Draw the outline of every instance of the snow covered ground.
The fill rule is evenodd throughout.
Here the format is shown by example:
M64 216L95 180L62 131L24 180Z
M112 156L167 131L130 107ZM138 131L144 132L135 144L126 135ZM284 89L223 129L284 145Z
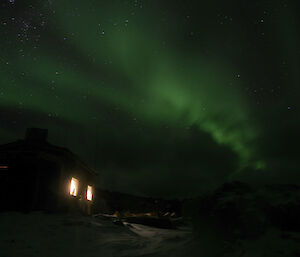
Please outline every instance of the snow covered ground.
M0 257L7 257L33 256L41 257L70 256L75 257L80 256L84 257L101 256L107 257L114 256L179 256L175 253L182 250L190 237L191 231L185 230L172 230L160 229L134 224L128 224L124 226L114 224L111 220L107 219L60 214L47 214L40 212L25 214L13 212L0 214Z
M204 232L194 234L190 228L184 228L173 230L161 229L135 224L115 225L110 218L98 217L86 217L68 214L48 214L40 212L35 212L27 214L14 212L0 213L0 257L56 257L60 256L85 257L133 257L137 256L150 257L170 256L175 257L206 257L215 256L234 257L238 256L251 257L270 256L275 257L280 256L297 257L299 253L300 238L298 233L287 233L283 235L279 230L270 230L259 239L239 241L234 244L215 238L215 235Z

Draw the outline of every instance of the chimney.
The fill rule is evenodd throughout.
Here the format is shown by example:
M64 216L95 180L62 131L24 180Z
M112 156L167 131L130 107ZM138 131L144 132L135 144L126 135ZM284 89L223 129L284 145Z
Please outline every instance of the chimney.
M47 141L48 131L47 129L35 128L27 128L25 138L26 141L42 142L46 142Z

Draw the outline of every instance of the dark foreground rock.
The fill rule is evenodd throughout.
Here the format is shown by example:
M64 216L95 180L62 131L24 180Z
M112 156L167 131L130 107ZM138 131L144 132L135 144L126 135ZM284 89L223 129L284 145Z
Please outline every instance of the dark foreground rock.
M211 210L211 215L220 230L226 237L235 238L254 238L262 235L265 231L268 221L267 223L266 217L263 211L264 202L249 185L239 182L234 182L232 183L224 184L221 188L216 191L212 197L214 204Z
M289 231L300 232L300 187L296 185L269 185L262 189L259 193L266 200L266 204L264 208L265 214L271 225L285 231Z
M207 220L224 238L233 240L242 238L247 239L253 239L262 236L269 228L273 227L282 231L300 232L300 190L299 186L293 185L269 185L254 189L247 184L237 181L229 183L226 183L209 196L202 199L200 197L198 203L198 214L194 219L196 230L201 228L196 223L201 223L199 219Z

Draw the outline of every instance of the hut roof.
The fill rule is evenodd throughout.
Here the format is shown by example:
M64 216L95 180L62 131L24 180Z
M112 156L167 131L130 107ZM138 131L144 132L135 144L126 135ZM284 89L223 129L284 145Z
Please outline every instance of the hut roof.
M25 140L18 140L14 142L0 145L0 153L20 154L23 153L42 154L46 154L54 156L59 159L67 161L72 162L80 167L84 170L92 175L97 175L97 173L94 169L90 167L76 155L66 148L53 145L47 142L45 138L42 140L33 140L27 137Z

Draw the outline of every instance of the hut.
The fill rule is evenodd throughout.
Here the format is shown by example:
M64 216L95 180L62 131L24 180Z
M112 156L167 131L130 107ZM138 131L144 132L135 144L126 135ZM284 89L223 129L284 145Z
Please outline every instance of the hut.
M94 195L94 184L96 172L86 164L77 156L65 148L53 145L47 142L48 129L31 128L26 131L25 139L11 143L0 145L0 210L15 210L19 211L46 210L51 211L78 210L91 215Z

